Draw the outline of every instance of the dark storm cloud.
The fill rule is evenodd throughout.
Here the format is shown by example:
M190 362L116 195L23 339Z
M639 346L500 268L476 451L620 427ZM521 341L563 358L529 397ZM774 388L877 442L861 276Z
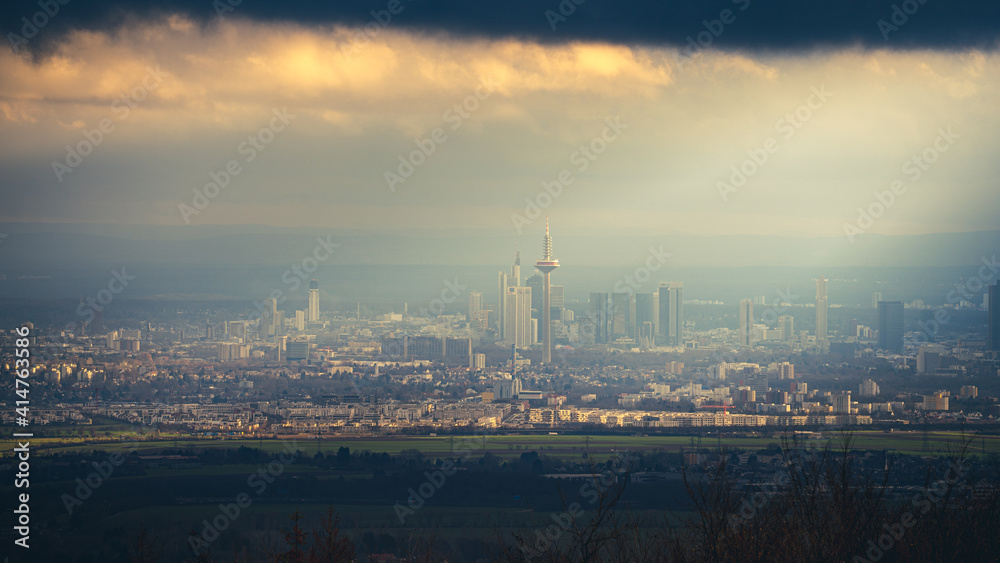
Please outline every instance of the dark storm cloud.
M718 48L766 51L793 51L856 46L901 49L996 49L1000 17L1000 1L987 0L829 0L820 2L797 0L710 0L695 2L670 2L603 0L543 0L506 0L501 2L400 0L389 26L410 31L451 34L459 37L516 38L549 43L575 40L685 47L702 32L702 42ZM374 21L373 11L384 19L391 0L356 0L343 2L234 0L231 12L227 0L167 0L147 2L68 0L16 0L1 3L0 26L4 33L22 33L24 19L44 22L24 47L38 54L70 29L108 31L129 23L132 18L152 18L178 13L207 24L224 12L224 17L313 25L363 26ZM731 10L728 23L723 23L723 10ZM42 11L45 3L52 14L51 18Z

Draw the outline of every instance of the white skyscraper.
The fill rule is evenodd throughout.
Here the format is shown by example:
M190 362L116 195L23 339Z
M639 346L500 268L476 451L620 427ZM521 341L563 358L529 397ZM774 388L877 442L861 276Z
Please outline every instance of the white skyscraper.
M664 337L664 342L669 345L681 345L683 341L684 314L683 309L683 282L660 282L658 290L657 312L658 316L658 326L659 334Z
M295 327L298 332L304 332L306 324L306 312L302 310L297 310L295 318Z
M319 296L318 283L315 279L310 281L310 284L308 292L308 300L307 321L310 323L314 323L319 322L319 315L320 311L319 306Z
M527 348L532 344L531 287L508 287L505 302L505 323L504 340L507 345L514 345L520 348Z
M480 292L470 291L469 294L469 300L467 320L471 323L477 320L478 312L483 309L482 295Z

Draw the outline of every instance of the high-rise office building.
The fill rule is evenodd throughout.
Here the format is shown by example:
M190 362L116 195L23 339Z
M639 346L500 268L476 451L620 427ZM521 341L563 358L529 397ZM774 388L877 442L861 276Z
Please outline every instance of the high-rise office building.
M987 347L991 350L996 351L1000 351L1000 290L998 290L1000 284L996 283L989 286L987 304L988 318L988 324Z
M902 352L903 346L904 306L901 301L880 301L878 304L878 348L888 351L898 352Z
M543 346L542 355L542 363L551 363L551 291L550 278L551 272L559 267L558 261L552 257L552 241L549 231L548 219L546 219L546 228L543 240L543 254L542 259L536 262L536 268L542 273L543 279L542 321L541 326L542 334L541 338Z
M506 338L506 301L508 290L508 274L501 270L498 275L499 302L498 303L497 326L498 334L505 338Z
M658 290L654 290L652 293L653 299L653 318L652 322L654 335L659 334L659 326L660 296Z
M536 273L528 278L524 281L524 285L532 289L532 308L540 318L544 300L544 281L543 277L540 273Z
M506 344L522 348L530 347L532 338L531 329L531 289L527 287L508 287L505 302L505 325L504 340Z
M306 312L302 310L296 310L295 323L296 331L301 332L305 332L306 322Z
M631 293L612 293L611 298L612 324L612 330L611 335L613 340L620 338L632 337L634 333L634 303Z
M478 313L483 307L482 293L474 291L469 291L469 301L467 319L470 323L478 319Z
M611 342L611 338L613 323L613 312L608 293L590 293L590 316L589 323L592 328L594 342L598 344Z
M827 281L824 277L820 277L816 282L817 291L816 298L816 327L815 331L817 341L823 341L827 340L827 314L828 310L827 295Z
M683 306L683 282L661 282L658 289L659 297L658 303L659 309L658 314L659 318L658 327L664 342L668 345L677 345L682 344L684 319Z
M635 325L639 330L649 322L651 327L655 327L656 323L654 305L654 297L655 293L637 293L635 296L635 314L634 319Z
M790 315L782 315L779 319L779 327L782 332L782 339L785 341L795 341L794 324L794 318Z
M275 336L281 336L285 335L285 316L284 311L280 311L276 310L275 313L274 328L274 332Z
M310 282L308 293L307 322L311 323L315 323L319 322L319 316L320 312L319 305L319 292L317 280L313 279Z
M749 299L742 299L739 305L739 344L743 346L748 346L752 345L753 329L754 316L753 309L753 302Z
M513 286L521 286L521 275L520 252L516 251L515 255L515 259L514 263L511 268L511 273L509 283Z
M562 312L565 307L564 286L560 285L550 285L550 311L553 320L564 320Z
M264 338L275 336L276 332L277 310L277 299L273 298L266 298L264 301L264 309L262 312L260 327L261 337Z
M878 306L878 302L883 300L883 293L881 292L875 292L872 296L872 308L876 310Z

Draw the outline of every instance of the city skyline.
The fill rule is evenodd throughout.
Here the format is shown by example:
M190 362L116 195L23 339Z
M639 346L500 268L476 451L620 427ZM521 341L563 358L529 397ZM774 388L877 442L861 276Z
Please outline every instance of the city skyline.
M11 478L2 488L12 562L177 561L252 563L335 561L343 563L581 561L978 561L1000 549L1000 192L996 185L1000 129L1000 1L855 0L822 3L767 0L512 0L502 3L389 0L246 2L242 0L7 0L0 10L0 361L0 462Z

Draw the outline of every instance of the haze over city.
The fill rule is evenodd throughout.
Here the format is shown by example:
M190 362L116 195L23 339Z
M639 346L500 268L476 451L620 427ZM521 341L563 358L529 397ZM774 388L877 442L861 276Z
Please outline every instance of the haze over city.
M17 0L0 6L0 70L0 469L12 478L1 486L11 561L386 562L421 561L986 561L995 556L1000 515L1000 190L996 190L1000 141L1000 4L984 0L609 2L602 0L484 3L368 0L322 5L310 2Z

